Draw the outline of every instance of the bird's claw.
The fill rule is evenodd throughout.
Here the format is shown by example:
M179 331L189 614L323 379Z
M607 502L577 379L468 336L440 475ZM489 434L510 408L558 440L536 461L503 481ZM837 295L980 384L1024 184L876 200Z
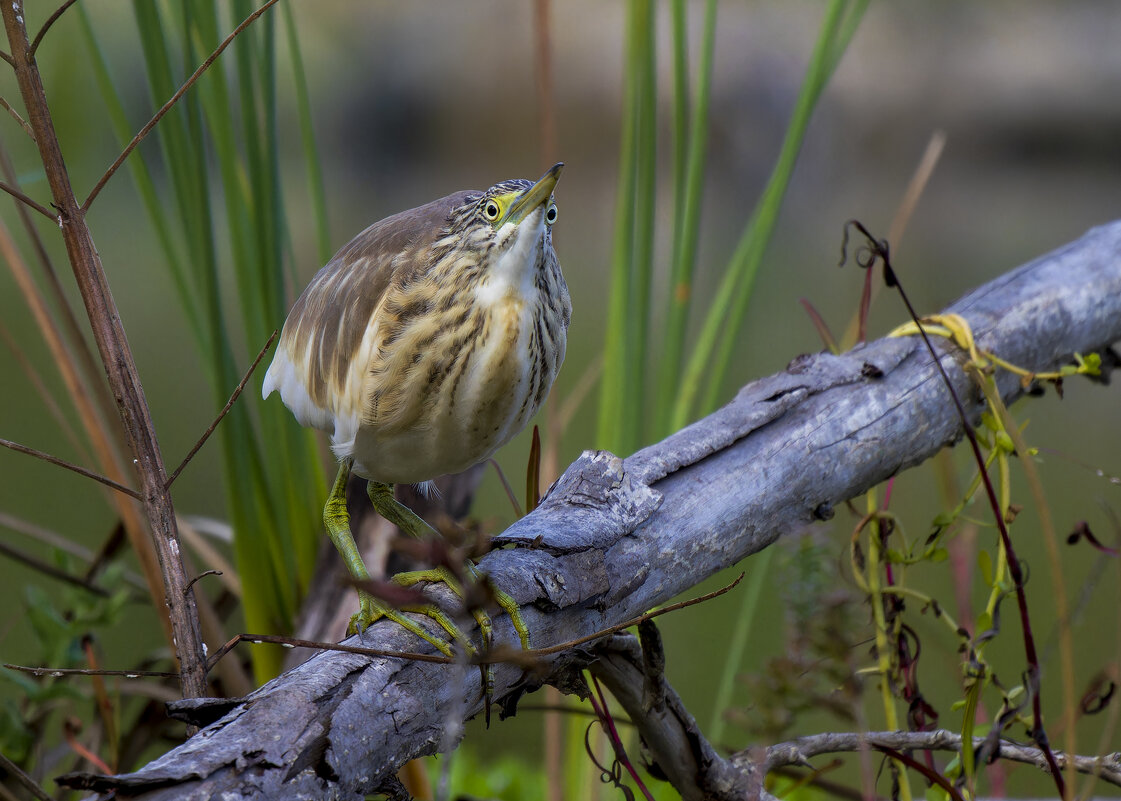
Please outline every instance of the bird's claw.
M467 638L443 612L434 606L413 607L406 610L398 610L379 601L366 592L359 590L360 606L358 611L351 617L347 627L347 637L363 633L368 627L382 618L390 619L407 630L436 647L440 652L449 657L454 656L450 642L436 636L425 629L414 620L404 615L403 611L419 612L433 618L453 638L463 643L470 653L475 653Z

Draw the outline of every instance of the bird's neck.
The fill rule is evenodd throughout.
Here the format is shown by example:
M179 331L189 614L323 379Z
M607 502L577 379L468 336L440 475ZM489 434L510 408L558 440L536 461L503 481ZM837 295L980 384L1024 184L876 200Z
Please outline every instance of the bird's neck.
M537 295L536 271L543 238L540 226L534 226L528 231L519 229L527 227L526 220L513 235L517 238L495 261L481 278L477 299L487 305L505 301L532 301Z

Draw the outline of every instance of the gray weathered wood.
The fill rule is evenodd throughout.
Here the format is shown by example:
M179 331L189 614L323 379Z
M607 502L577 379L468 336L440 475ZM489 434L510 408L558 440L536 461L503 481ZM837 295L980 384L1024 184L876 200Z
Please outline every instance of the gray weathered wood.
M821 354L797 357L784 372L749 384L723 409L624 460L605 452L587 452L567 470L541 507L497 538L499 547L480 566L523 605L536 646L564 642L638 615L809 523L890 476L924 460L963 435L946 391L920 339L882 339L840 356ZM477 669L325 652L264 686L182 746L135 773L88 783L96 790L125 789L130 797L200 799L236 793L239 798L362 798L408 759L454 746L460 735L460 721L483 708ZM1033 371L1053 370L1075 352L1088 353L1121 339L1121 224L1113 222L978 289L949 308L970 321L980 346ZM981 410L979 394L958 364L961 354L939 339L941 358L970 415ZM392 624L377 624L360 641L370 647L415 650L424 646ZM496 691L499 698L537 685L511 664L497 667ZM1003 396L1010 401L1021 393L1019 379L1006 373L998 378ZM517 643L506 618L495 620L498 638Z

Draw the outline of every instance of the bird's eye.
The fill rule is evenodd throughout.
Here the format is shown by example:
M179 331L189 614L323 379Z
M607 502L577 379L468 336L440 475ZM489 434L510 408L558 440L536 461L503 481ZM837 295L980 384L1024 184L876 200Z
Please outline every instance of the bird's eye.
M500 215L500 208L497 202L491 200L486 203L483 210L485 217L490 221L494 221L498 219Z
M545 220L548 225L552 225L556 220L558 216L558 210L556 204L550 204L545 214Z

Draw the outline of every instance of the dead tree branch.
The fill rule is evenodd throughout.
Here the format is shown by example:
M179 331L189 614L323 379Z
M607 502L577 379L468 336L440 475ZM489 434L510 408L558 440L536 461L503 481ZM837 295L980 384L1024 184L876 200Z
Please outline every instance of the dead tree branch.
M926 348L914 338L881 339L841 355L800 355L783 372L747 385L725 408L624 460L605 452L586 452L559 480L539 508L495 539L500 548L483 559L480 567L522 605L535 645L548 645L590 634L648 610L792 532L832 515L833 508L895 474L926 459L962 436L960 422ZM196 702L182 712L210 725L191 740L133 774L114 777L74 776L67 784L146 799L219 797L228 792L247 798L359 798L383 785L406 760L453 744L447 724L479 713L484 702L476 668L322 652L240 701ZM1113 222L974 291L947 309L968 319L980 347L1031 371L1047 371L1121 339L1121 224ZM539 672L525 672L511 663L496 667L495 692L506 711L548 677L593 660L593 650L579 649L546 660ZM940 359L969 415L979 417L983 398L961 366L962 355L949 342L939 342ZM416 650L424 645L393 624L378 623L354 643L391 650ZM1005 373L996 378L1002 397L1011 402L1025 391L1018 377ZM517 643L507 618L494 620L498 641Z

